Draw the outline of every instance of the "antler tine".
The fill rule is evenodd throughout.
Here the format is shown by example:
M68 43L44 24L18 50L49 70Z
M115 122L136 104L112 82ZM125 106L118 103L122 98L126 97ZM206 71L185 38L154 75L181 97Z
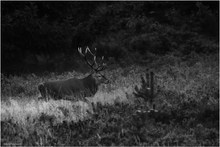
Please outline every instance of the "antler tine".
M96 53L97 49L95 47L95 53L91 53L93 52L88 48L90 47L87 46L84 53L82 52L82 48L80 47L78 47L78 51L84 58L84 59L89 66L94 70L97 72L101 71L105 69L105 63L103 62L104 58L104 56L102 56L101 60L102 64L98 65L96 60L97 58L96 57ZM95 61L91 64L88 60L86 55L88 52L93 56L93 61ZM94 66L95 63L95 68Z
M104 61L104 56L102 56L101 60L102 64L97 67L97 71L101 71L105 69L106 64L102 61Z
M83 54L82 49L81 47L78 47L78 51L83 57L87 64L93 69L94 69L93 64L94 66L94 62L92 65L88 60L86 56L87 50L86 48L85 54Z
M82 48L80 47L78 47L78 51L82 56L86 56L82 53Z
M92 56L96 56L94 53L93 54L87 45L86 52L87 54L87 50ZM96 52L96 47L95 50Z
M96 59L96 51L97 49L95 47L95 53L92 53L88 46L87 45L86 52L87 54L87 50L93 57L94 62L93 65L95 64L97 66L98 65Z

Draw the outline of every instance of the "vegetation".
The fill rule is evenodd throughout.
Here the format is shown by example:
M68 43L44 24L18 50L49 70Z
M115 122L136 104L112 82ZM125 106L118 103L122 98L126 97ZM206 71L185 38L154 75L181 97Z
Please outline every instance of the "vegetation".
M199 53L218 53L218 36L219 28L218 2L127 2L55 2L8 2L2 1L2 37L2 55L2 68L2 72L9 74L28 73L37 72L41 73L46 71L60 72L80 69L82 63L77 52L78 46L82 47L89 46L90 48L95 47L98 49L98 55L104 55L109 62L116 62L123 66L135 63L146 63L146 61L152 62L152 54L160 55L164 55L171 52L177 52L179 56L188 54L192 51Z
M1 87L1 145L44 145L86 145L92 146L123 145L129 146L134 145L158 145L175 146L179 145L202 146L219 146L219 42L218 2L79 2L2 2L2 58ZM97 93L92 97L83 98L79 97L75 101L61 100L51 100L47 102L43 100L38 100L39 91L37 89L38 84L45 81L66 79L72 77L81 78L87 76L82 72L87 72L85 67L77 52L77 46L88 46L98 48L98 54L106 57L108 68L104 73L111 83L107 85L100 85ZM153 80L148 76L149 70L154 76L154 85L148 82ZM153 107L147 103L153 103L155 111L149 111ZM149 90L153 87L154 94Z
M133 66L125 68L119 68L106 72L108 77L114 82L109 85L100 87L98 92L94 97L88 98L89 103L81 101L73 102L64 100L56 101L50 100L49 102L41 101L36 101L38 92L35 87L42 77L30 75L30 79L25 79L21 77L13 77L2 79L2 84L7 80L10 84L2 86L2 98L8 99L2 103L1 113L2 121L2 145L6 143L16 143L24 145L217 145L219 144L219 107L218 68L218 55L213 56L205 56L199 59L193 58L198 61L189 66L180 66L174 63L178 60L171 57L173 56L165 57L167 62L161 62L162 59L158 59L158 64L155 69L155 93L157 94L154 99L158 113L146 113L150 108L141 99L137 98L133 94L135 86L141 87L141 75L145 75L147 67L141 67ZM71 73L66 73L62 75L56 75L52 74L46 79L59 78L68 78ZM187 65L192 61L179 61L180 65ZM25 89L23 92L17 91L18 87ZM171 68L160 68L168 65ZM9 96L9 91L15 95ZM138 110L146 111L141 114ZM167 61L171 58L174 62ZM14 84L13 90L10 86ZM25 87L29 87L26 91ZM185 68L188 68L187 72Z

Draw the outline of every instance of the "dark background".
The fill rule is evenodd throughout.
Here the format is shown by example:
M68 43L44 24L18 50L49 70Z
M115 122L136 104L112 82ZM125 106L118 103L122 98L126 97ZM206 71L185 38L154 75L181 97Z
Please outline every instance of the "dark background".
M98 51L98 56L105 55L107 64L117 64L124 66L134 64L144 64L147 62L153 62L153 57L173 53L178 56L185 56L192 52L210 54L215 54L219 52L218 44L219 36L219 1L205 2L57 2L11 2L1 1L1 8L1 72L8 75L9 74L38 73L47 71L60 72L80 69L83 61L77 52L77 47L83 47L88 46L92 48L97 47Z

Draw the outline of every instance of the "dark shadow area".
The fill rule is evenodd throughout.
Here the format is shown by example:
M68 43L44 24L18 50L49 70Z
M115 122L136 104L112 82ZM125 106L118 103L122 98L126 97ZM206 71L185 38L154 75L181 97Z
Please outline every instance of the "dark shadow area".
M13 2L1 1L1 12L2 16L1 21L1 54L1 69L2 73L7 74L42 73L47 72L60 72L76 70L80 69L82 64L77 51L78 46L83 47L89 46L91 48L97 47L98 51L98 56L105 56L109 63L115 62L123 66L129 65L135 63L139 64L145 61L152 62L152 56L157 54L161 56L171 52L176 52L182 56L187 55L193 51L200 53L218 53L219 19L219 1L205 2L54 2Z

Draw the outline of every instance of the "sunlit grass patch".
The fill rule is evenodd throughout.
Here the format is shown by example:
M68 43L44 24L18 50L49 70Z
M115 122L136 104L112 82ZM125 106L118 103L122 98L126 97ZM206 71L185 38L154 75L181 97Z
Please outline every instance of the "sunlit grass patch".
M38 120L42 113L50 116L54 116L56 118L54 123L61 123L64 121L69 121L67 122L81 120L86 117L88 116L87 111L90 111L92 114L92 110L88 103L82 101L74 102L63 100L56 101L52 100L48 101L49 102L43 101L37 101L33 99L28 102L30 103L23 103L19 101L13 99L9 99L9 104L7 104L3 102L1 105L1 120L7 120L11 119L12 121L16 123L25 125L26 123L30 123L30 121Z

